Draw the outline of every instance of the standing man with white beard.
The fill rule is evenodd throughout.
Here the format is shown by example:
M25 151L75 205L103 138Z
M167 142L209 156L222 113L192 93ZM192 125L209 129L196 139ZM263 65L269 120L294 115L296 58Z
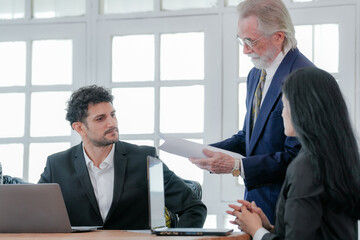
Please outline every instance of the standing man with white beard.
M295 137L288 137L284 135L283 119L281 115L283 106L281 99L281 88L283 81L287 75L297 69L314 65L298 50L294 27L288 11L281 0L245 0L238 5L237 9L239 14L237 39L243 48L243 53L250 57L255 67L250 72L247 79L247 93L246 102L247 112L242 130L230 138L211 145L224 149L239 153L245 157L241 159L235 159L225 154L207 150L203 152L210 158L202 159L190 159L190 161L201 168L217 174L231 174L235 177L240 176L244 178L246 189L244 198L250 202L255 201L267 216L271 223L274 224L274 215L275 207L282 184L284 180L287 167L290 162L297 154L301 146Z

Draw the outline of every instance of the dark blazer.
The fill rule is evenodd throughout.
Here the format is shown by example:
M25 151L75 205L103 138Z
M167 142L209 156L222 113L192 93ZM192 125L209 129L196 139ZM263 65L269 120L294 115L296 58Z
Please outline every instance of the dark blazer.
M279 198L276 211L275 234L264 234L263 240L277 239L302 240L333 240L337 239L358 240L358 234L357 219L350 216L343 212L336 212L330 208L328 202L323 185L314 183L314 171L309 158L301 152L298 157L292 161L287 170L286 177Z
M246 156L243 160L243 164L245 175L244 181L246 186L244 199L250 201L255 201L258 206L261 207L269 219L271 223L274 223L274 213L277 200L285 175L287 166L296 155L300 148L300 144L294 137L285 137L284 132L282 113L281 88L284 80L287 75L297 69L314 65L296 48L288 52L281 63L276 72L262 104L261 108L252 133L250 136L251 111L254 94L261 74L261 70L254 68L250 71L247 80L247 93L246 102L247 112L244 123L243 129L230 138L218 143L212 144L213 146L239 153Z
M86 165L83 152L82 143L63 152L57 153L48 157L45 169L41 176L39 183L58 183L61 188L71 223L74 226L103 226L104 229L149 229L148 191L147 180L147 162L146 157L149 155L156 156L156 152L155 148L147 146L139 146L119 141L115 144L114 165L114 186L113 201L108 214L104 222L103 222ZM164 164L164 173L165 205L171 211L178 214L180 218L178 225L180 227L202 227L207 213L206 207L193 193L191 189Z

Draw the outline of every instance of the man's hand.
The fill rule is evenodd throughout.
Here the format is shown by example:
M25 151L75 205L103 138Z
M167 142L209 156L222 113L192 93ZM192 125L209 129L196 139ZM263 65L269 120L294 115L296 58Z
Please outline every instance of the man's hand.
M207 149L203 149L203 153L210 158L199 159L189 158L190 161L198 167L202 169L207 170L213 173L219 174L230 173L234 167L235 159L228 155L220 152L217 152L211 151Z

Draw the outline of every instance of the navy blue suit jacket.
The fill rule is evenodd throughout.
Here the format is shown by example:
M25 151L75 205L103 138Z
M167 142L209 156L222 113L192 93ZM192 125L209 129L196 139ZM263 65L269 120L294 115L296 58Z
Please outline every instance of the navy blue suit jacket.
M288 74L297 69L311 66L315 66L296 48L288 52L278 68L274 76L264 99L252 133L250 136L250 127L252 103L255 91L260 78L261 70L254 68L250 71L247 80L247 93L246 102L247 112L244 123L243 129L230 138L211 145L213 146L239 153L246 156L243 160L243 164L245 175L244 183L246 187L244 199L255 202L262 209L269 219L271 223L274 223L274 214L276 204L281 187L285 177L286 169L291 161L297 154L300 148L300 144L295 137L286 137L284 133L283 120L281 115L283 106L281 99L281 89L283 81Z

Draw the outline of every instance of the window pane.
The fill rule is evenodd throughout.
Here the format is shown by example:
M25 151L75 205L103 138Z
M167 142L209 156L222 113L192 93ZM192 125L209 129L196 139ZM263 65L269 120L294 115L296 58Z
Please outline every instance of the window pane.
M0 87L7 86L25 86L26 78L26 42L0 42L0 67L1 65L0 72Z
M115 108L118 121L119 133L121 134L154 133L154 88L118 88L113 90L113 95L115 96L114 103L114 108Z
M207 214L205 222L203 228L217 228L217 218L215 214Z
M33 17L36 18L50 18L70 16L80 16L85 15L85 0L33 0Z
M32 85L42 85L65 84L72 84L72 40L45 40L43 41L34 41L33 45L32 56Z
M112 82L138 81L150 81L154 80L155 65L154 44L154 35L134 35L130 36L115 37L113 38L112 57Z
M44 169L46 165L47 157L52 154L68 149L70 147L70 143L67 143L61 142L59 143L31 143L30 145L29 162L29 182L36 183L39 181L41 173L43 173Z
M161 150L160 151L160 158L169 168L171 170L176 173L179 177L184 178L182 179L194 180L200 183L201 184L203 184L203 170L197 167L193 164L186 158L177 155L171 154L168 153Z
M71 92L41 92L37 93L32 93L31 98L31 120L30 133L32 137L49 136L69 136L71 133L71 128L69 124L65 119L66 113L66 103L70 96Z
M122 1L116 0L100 0L99 3L100 9L100 13L103 14L127 13L142 12L146 12L153 11L154 9L154 1L152 0L120 0Z
M8 176L23 178L23 156L24 148L22 144L0 144L0 150L1 162L3 171L3 175L10 175Z
M225 6L236 6L243 0L225 0Z
M339 72L339 29L338 24L325 24L321 25L315 25L314 28L315 32L314 47L314 62L316 66L329 72L334 73Z
M198 33L192 32L190 33L164 34L161 35L161 52L160 54L161 66L160 70L161 80L184 80L193 79L200 80L204 79L204 33L200 32Z
M188 9L207 8L215 8L216 6L217 0L195 0L197 1L191 0L186 1L182 0L162 0L162 10L177 10Z
M0 112L2 113L2 117L0 119L0 138L13 137L20 137L24 136L25 114L25 94L21 93L10 93L6 94L0 94ZM4 158L0 155L2 160Z
M296 26L296 37L298 41L298 47L304 54L307 57L318 67L323 69L329 72L334 73L338 72L339 66L339 29L338 24L323 24L319 25L308 25Z
M121 138L121 142L122 141L133 144L141 146L154 146L154 141L152 140L122 140Z
M0 3L0 19L15 19L24 18L25 0L1 0Z
M204 126L204 90L203 86L191 86L189 87L162 87L160 91L160 129L162 133L203 132Z
M313 61L313 26L311 25L298 25L300 26L295 26L295 36L298 42L298 47L301 52L310 60Z
M240 83L238 87L238 97L239 115L239 128L240 130L243 129L244 119L245 121L246 109L246 103L247 85L244 81L244 83Z
M244 54L243 53L243 47L239 45L239 77L247 77L250 71L254 66L254 65L251 60L251 58Z

